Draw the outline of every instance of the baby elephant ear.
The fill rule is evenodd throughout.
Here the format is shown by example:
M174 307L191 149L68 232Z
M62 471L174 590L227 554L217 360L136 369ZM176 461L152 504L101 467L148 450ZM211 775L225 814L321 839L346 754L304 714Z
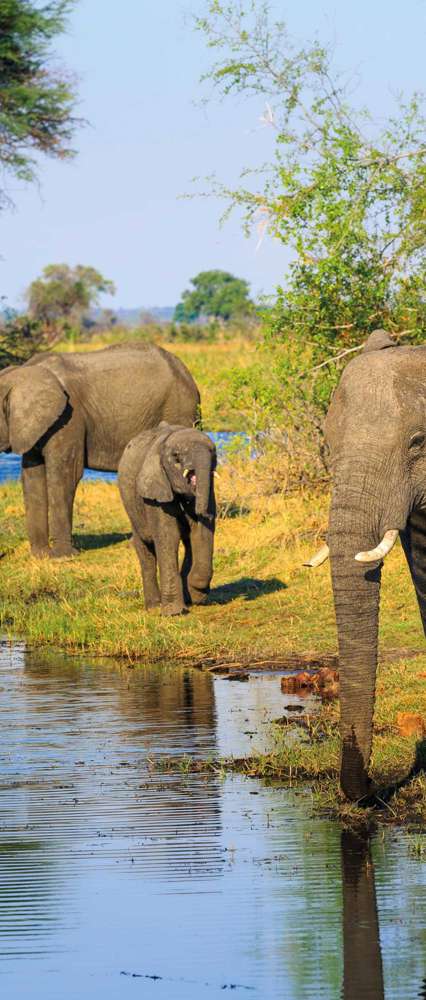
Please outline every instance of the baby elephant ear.
M363 354L372 351L384 349L391 347L396 347L397 345L384 329L377 329L371 333L366 342L363 349Z
M170 483L161 463L158 443L155 443L148 451L136 480L136 490L137 494L145 499L153 500L162 503L170 502L173 498L173 492Z
M48 432L65 410L68 400L68 396L55 374L40 364L18 369L15 376L11 392L9 396L9 408L8 417L10 444L13 451L19 454L23 454L34 446L40 438Z

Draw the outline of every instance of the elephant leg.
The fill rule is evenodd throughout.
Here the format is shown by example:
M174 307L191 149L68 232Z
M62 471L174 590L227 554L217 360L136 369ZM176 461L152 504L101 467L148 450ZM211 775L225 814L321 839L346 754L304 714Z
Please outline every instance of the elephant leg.
M153 543L144 541L133 527L133 542L139 561L141 570L143 585L145 609L150 610L160 605L161 601L160 592L157 580L157 562Z
M414 510L409 517L406 527L400 534L402 544L415 588L424 631L426 635L426 512L422 510Z
M160 578L160 587L162 611L166 615L176 615L185 612L185 606L182 579L179 564L179 546L181 535L178 523L174 516L165 514L160 508L157 512L157 522L155 536L155 546Z
M61 457L61 461L53 461L50 456L46 460L47 484L49 516L49 524L51 544L51 556L58 558L78 554L78 550L72 546L72 521L73 507L76 489L83 472L83 460L72 454Z
M23 455L22 474L22 482L28 535L32 553L36 557L49 556L48 519L48 502L45 464L42 456L30 451Z
M182 540L184 547L184 557L181 568L181 574L183 590L185 605L191 605L191 598L188 586L188 577L191 571L193 559L192 554L191 539L189 529L187 525L182 526Z
M188 589L192 605L198 605L206 603L213 571L214 522L206 519L190 519L190 539L192 554L192 565L188 577Z

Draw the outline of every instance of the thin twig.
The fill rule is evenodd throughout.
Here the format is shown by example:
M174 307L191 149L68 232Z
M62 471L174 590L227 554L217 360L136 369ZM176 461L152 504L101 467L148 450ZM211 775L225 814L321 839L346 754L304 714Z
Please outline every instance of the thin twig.
M346 350L336 355L329 358L320 364L310 369L301 375L306 375L318 370L330 364L339 360L345 356L351 353L362 350L364 343L355 347Z
M305 372L301 373L302 377L320 369L330 364L339 360L349 354L362 350L364 346L364 343L351 348L347 349L342 352L327 359L323 362ZM399 338L414 332L416 328L409 328L402 331L398 331L397 336ZM347 325L352 327L352 324ZM397 346L396 341L394 346Z

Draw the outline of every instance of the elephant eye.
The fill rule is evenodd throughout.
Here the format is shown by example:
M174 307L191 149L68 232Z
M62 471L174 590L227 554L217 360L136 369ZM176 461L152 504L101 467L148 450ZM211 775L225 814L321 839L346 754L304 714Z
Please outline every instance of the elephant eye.
M424 433L419 431L412 435L410 439L409 446L411 448L415 447L419 447L423 445L425 441L425 437Z

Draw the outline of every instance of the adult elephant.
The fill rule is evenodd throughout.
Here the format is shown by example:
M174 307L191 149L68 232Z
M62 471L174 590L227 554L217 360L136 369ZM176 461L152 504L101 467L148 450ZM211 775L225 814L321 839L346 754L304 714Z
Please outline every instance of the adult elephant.
M68 556L74 553L71 540L73 502L77 485L85 467L105 471L116 471L123 451L130 439L143 430L156 426L162 420L191 427L199 416L199 391L186 366L170 353L153 345L119 345L90 353L60 354L39 354L20 367L8 367L0 373L0 451L12 450L23 456L22 478L29 540L34 555Z
M328 538L339 645L342 754L341 759L341 787L348 797L356 801L369 793L370 785L368 771L371 751L378 644L378 624L381 568L383 560L400 534L415 588L424 628L426 620L426 347L397 347L384 331L375 331L369 338L361 355L349 363L332 398L325 425L326 438L330 448L333 477L333 488L329 522ZM318 564L329 553L326 545L310 565Z

